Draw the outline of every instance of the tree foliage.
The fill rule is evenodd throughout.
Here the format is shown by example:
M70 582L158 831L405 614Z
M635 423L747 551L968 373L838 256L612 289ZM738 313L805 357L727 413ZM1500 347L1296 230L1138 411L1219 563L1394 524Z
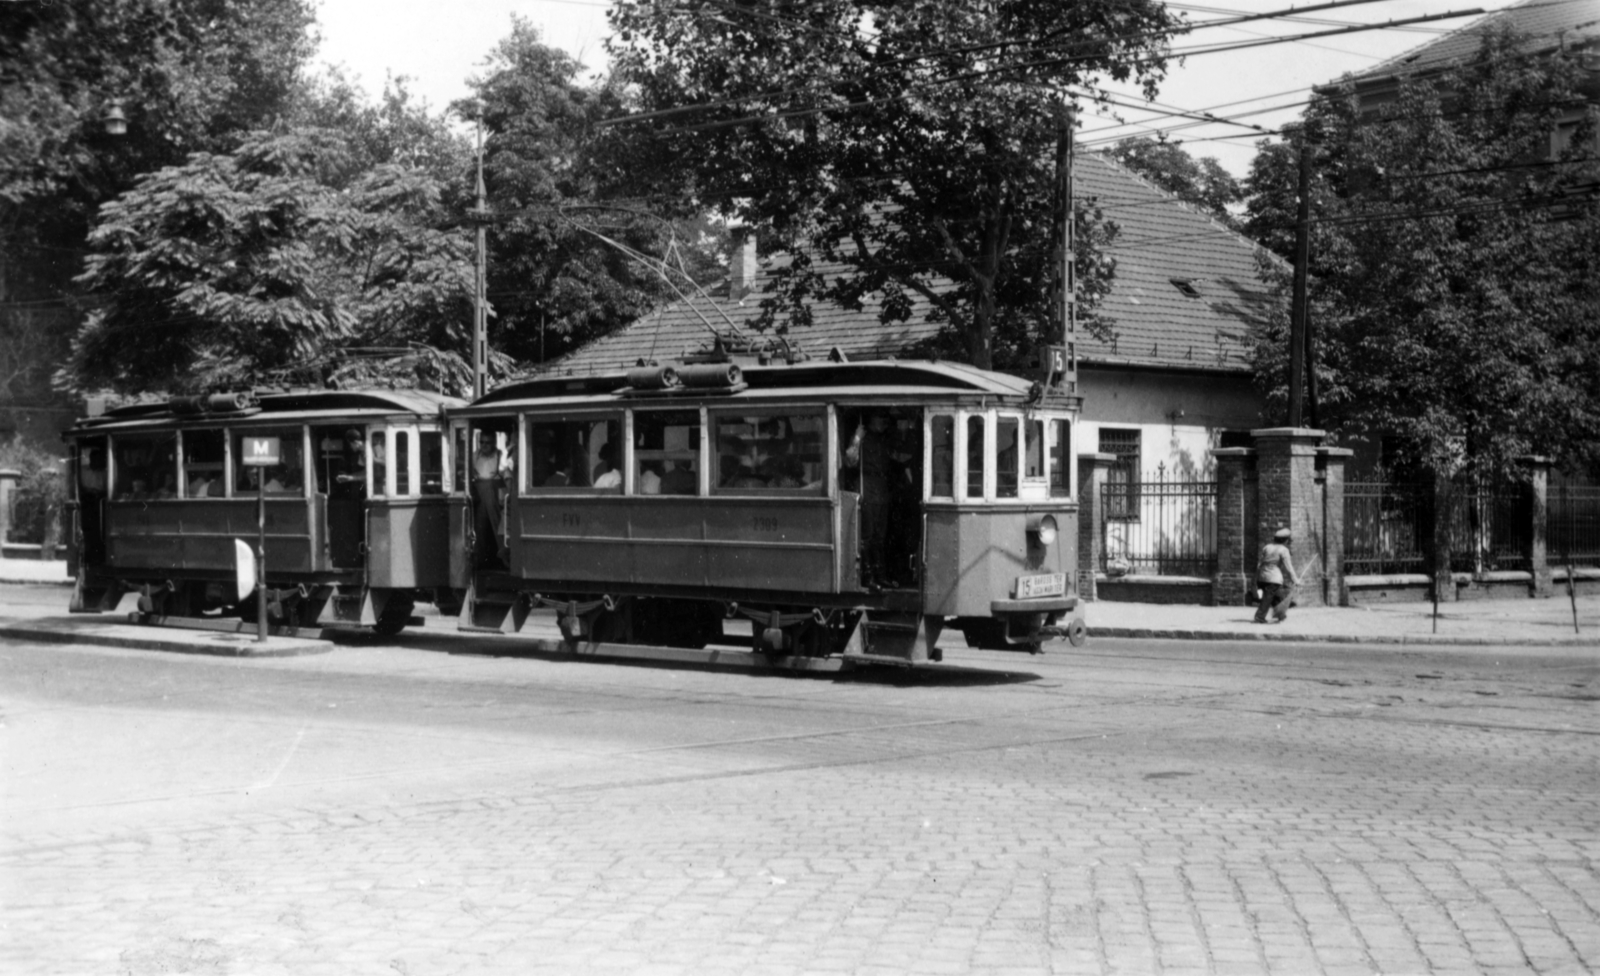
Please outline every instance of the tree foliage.
M1504 472L1519 453L1549 453L1573 468L1600 463L1600 216L1592 112L1565 149L1550 153L1556 122L1580 100L1581 67L1567 55L1529 56L1521 38L1503 31L1486 37L1476 58L1437 79L1404 79L1394 102L1364 116L1347 88L1313 105L1301 129L1314 145L1312 312L1325 402L1332 420L1350 430L1392 435L1406 459L1442 473ZM1248 227L1280 253L1292 239L1295 151L1281 145L1264 147L1251 172ZM1281 330L1268 329L1259 336L1258 373L1268 391L1281 397L1286 368Z
M1048 299L1054 266L1053 207L1060 100L1089 91L1103 78L1139 80L1151 94L1165 71L1166 37L1181 24L1154 0L1087 0L1077 3L832 0L769 8L624 0L611 8L613 64L648 115L615 130L614 172L635 177L636 185L690 211L717 209L750 226L765 227L795 259L777 270L775 292L762 302L768 325L805 322L808 298L859 308L867 293L881 293L885 320L909 318L915 297L926 301L960 356L980 366L1010 365L1025 357L1041 332L1054 333ZM1094 226L1091 206L1079 210L1082 277L1093 291L1114 268L1086 252L1111 229ZM818 266L836 261L849 269L842 275L823 275Z
M484 169L488 200L496 218L489 232L488 289L495 314L490 333L495 345L522 362L552 360L633 320L676 293L663 282L658 264L663 258L684 272L673 276L678 289L716 276L720 241L706 240L698 213L673 221L652 216L637 204L608 198L603 165L596 157L596 122L627 110L618 88L603 82L582 82L583 66L561 50L544 45L536 28L514 17L512 33L492 50L484 73L470 82L475 97L457 105L458 112L481 120L486 135Z
M1228 207L1245 199L1241 183L1225 170L1215 157L1194 158L1177 144L1146 137L1136 137L1119 141L1108 152L1111 157L1161 188L1190 203L1231 228L1236 222Z
M314 48L312 5L306 0L60 0L37 3L0 3L0 212L0 243L11 258L7 272L12 293L48 294L63 287L77 271L88 229L98 205L130 186L137 174L182 161L192 152L225 150L235 133L272 119L286 105L301 66ZM102 121L115 101L129 120L125 136L106 135Z
M284 381L336 385L390 382L460 392L470 389L469 345L473 283L472 248L466 232L452 225L440 182L423 170L387 163L357 171L351 165L351 139L326 130L306 129L280 133L253 133L231 154L196 153L186 164L148 174L126 195L106 205L90 241L94 250L79 281L96 304L58 377L58 384L75 390L192 391Z

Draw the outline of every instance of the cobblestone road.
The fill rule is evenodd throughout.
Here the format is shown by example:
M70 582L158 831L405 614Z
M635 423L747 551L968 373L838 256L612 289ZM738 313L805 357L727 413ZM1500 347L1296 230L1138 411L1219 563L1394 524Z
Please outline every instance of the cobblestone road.
M5 815L0 840L4 925L0 969L7 973L466 974L495 973L1018 973L1588 973L1600 968L1599 671L1575 652L1436 653L1110 642L1035 658L976 655L1017 675L894 682L799 679L454 654L479 643L440 638L285 661L215 661L98 648L3 648Z

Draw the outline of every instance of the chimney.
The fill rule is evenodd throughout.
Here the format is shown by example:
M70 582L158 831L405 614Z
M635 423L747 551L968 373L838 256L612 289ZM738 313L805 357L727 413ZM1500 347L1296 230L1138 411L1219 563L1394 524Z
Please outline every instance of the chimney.
M753 290L758 267L757 262L756 235L752 229L744 226L735 226L731 232L732 244L729 260L729 299L735 301L740 301Z

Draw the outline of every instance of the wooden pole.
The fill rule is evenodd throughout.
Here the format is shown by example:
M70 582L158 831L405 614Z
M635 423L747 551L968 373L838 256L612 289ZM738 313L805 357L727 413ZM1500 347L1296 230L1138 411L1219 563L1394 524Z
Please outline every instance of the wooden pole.
M1310 144L1302 128L1298 136L1299 144L1299 165L1297 219L1290 343L1289 426L1295 428L1303 427L1302 409L1305 381L1307 323L1306 306L1309 253L1309 201L1311 166Z
M474 398L482 397L487 391L488 346L487 337L486 280L486 222L487 214L486 193L483 175L483 154L481 120L477 132L476 177L476 263L474 305L473 366Z

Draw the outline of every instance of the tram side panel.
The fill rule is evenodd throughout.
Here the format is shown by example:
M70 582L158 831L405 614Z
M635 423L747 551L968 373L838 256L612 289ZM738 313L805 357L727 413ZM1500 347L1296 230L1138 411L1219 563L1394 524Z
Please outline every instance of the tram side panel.
M1073 595L1072 580L1076 562L1076 510L1053 506L1047 509L999 509L975 506L929 506L927 513L926 612L952 617L991 617L995 601L1017 597L1018 579L1059 573L1067 575L1067 595ZM1058 526L1055 539L1044 545L1028 527L1041 514L1052 514Z
M145 577L167 571L203 572L231 578L235 565L234 539L254 540L258 532L255 500L241 499L109 502L106 506L106 566L113 571ZM320 523L304 499L268 499L265 504L265 528L269 572L311 572L318 568L315 556L322 551L315 529Z
M810 593L836 592L838 584L833 535L833 510L828 499L680 498L601 498L559 495L542 495L516 500L512 573L525 580L638 586L653 589L686 587Z
M421 498L369 503L368 586L374 589L416 589L448 587L452 585L451 560L440 558L451 545L451 505L443 496L426 496Z

